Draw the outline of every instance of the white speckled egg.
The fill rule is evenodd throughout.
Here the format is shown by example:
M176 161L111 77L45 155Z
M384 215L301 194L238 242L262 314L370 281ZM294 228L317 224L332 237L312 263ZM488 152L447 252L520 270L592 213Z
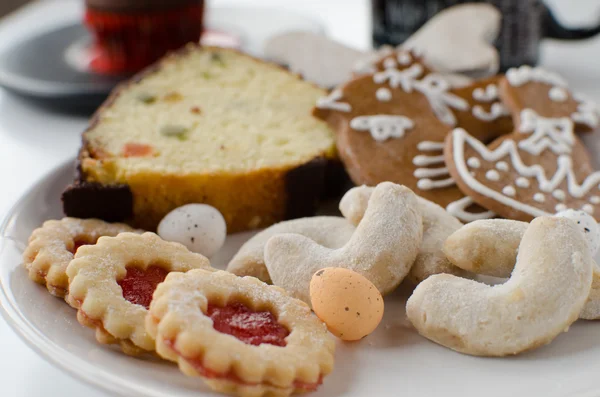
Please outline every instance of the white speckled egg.
M359 340L373 332L381 321L384 311L384 302L380 293L374 285L362 275L345 268L325 268L316 272L311 279L310 288L311 303L315 313L327 326L330 332L343 340L350 341Z
M209 205L203 204L188 204L175 209L166 215L161 221L158 226L157 233L163 240L178 242L186 246L190 251L199 253L209 258L215 254L224 244L227 232L226 222L221 213L215 208Z
M584 211L581 211L570 209L556 213L556 216L570 219L578 224L585 236L593 257L597 253L600 246L600 229L595 219L590 215Z

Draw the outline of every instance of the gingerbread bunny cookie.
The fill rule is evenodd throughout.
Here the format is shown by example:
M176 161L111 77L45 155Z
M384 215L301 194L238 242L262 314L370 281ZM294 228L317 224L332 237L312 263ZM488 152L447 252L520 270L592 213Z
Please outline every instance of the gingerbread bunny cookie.
M471 135L483 142L489 142L496 138L509 133L513 131L513 121L509 111L500 99L498 85L503 76L499 75L477 81L465 87L452 89L452 93L468 101L470 107L466 110L454 110L457 120L457 126L470 132Z
M502 99L513 112L524 109L531 109L541 116L547 118L569 117L575 124L575 132L583 132L593 130L599 125L599 109L597 104L584 96L570 92L567 83L560 75L538 67L533 68L526 65L510 69L506 72L506 78L500 82L500 91Z
M453 110L467 111L470 107L468 101L450 92L450 86L441 76L431 72L410 53L402 52L381 61L384 69L373 74L359 77L349 82L318 103L315 115L327 121L337 132L337 141L340 157L354 183L372 186L384 181L389 181L407 186L419 195L444 207L454 203L461 204L448 207L450 211L460 219L470 220L488 218L493 215L489 212L470 214L465 211L470 205L469 199L458 189L445 166L443 154L444 140L448 132L458 122Z
M515 87L511 82L510 72L501 83L500 95L512 111L517 128L513 133L500 137L487 146L461 128L456 129L448 136L445 148L445 159L450 173L462 191L482 206L506 218L527 221L537 216L550 215L568 208L581 209L596 217L600 216L600 172L594 172L587 151L575 134L570 105L555 106L549 117L544 117L531 108L519 108L524 105L536 107L537 98L548 96L549 83L532 80ZM534 77L550 81L548 75Z

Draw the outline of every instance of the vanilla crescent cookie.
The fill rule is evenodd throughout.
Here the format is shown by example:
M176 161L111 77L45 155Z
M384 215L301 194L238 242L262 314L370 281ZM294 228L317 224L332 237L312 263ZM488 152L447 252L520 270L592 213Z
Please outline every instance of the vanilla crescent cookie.
M417 196L418 205L423 221L423 237L418 255L407 276L408 281L416 285L433 274L446 273L468 278L469 272L453 265L446 257L443 251L443 246L446 238L461 228L462 223L437 204L421 197ZM359 224L365 213L370 198L374 187L360 186L349 190L342 199L339 206L343 216L355 225Z
M33 231L29 239L29 243L23 254L23 263L29 274L30 279L40 284L45 285L51 294L63 298L68 292L68 278L65 271L69 263L80 246L85 245L95 244L100 236L115 236L123 232L134 232L135 230L125 224L115 223L109 223L95 219L67 218L47 221L39 228Z
M481 220L466 225L447 238L444 247L444 251L450 261L459 267L477 274L506 278L510 277L515 265L519 245L529 225L525 222L495 219L497 220ZM583 211L567 210L556 215L567 218L575 222L585 238L592 257L597 253L600 242L600 228L592 217ZM585 306L580 314L580 318L590 320L600 319L600 267L596 262L593 271L593 281L591 291Z
M96 245L81 247L67 268L67 274L69 278L69 293L66 299L71 306L78 310L77 317L81 324L95 329L98 342L107 344L118 343L126 354L134 355L153 350L155 346L154 339L145 331L144 320L155 288L171 272L185 272L195 268L211 269L208 259L201 255L189 251L180 243L166 242L153 233L136 234L130 233L122 233L116 237L101 237Z
M385 182L378 185L373 191L363 218L350 239L343 247L336 249L327 248L302 235L290 234L282 234L272 237L265 246L265 262L273 283L285 289L295 297L309 303L309 286L312 275L318 270L328 267L343 267L360 273L372 282L382 294L392 292L407 275L417 256L422 239L423 229L422 218L416 195L406 187L389 182Z
M193 270L187 273L172 273L157 287L146 321L146 327L150 335L156 339L157 354L166 359L178 363L180 370L188 376L199 376L213 389L219 392L251 397L270 396L287 396L296 392L308 392L316 390L323 380L333 369L335 344L326 327L311 311L305 303L291 297L281 288L270 286L252 277L239 277L224 271Z
M260 232L247 241L230 261L226 270L239 276L253 276L266 283L272 283L264 259L264 248L268 240L277 234L290 233L299 234L307 237L325 247L335 249L340 248L348 242L355 230L354 226L344 218L331 216L317 216L280 222Z
M491 286L446 274L432 276L417 286L414 292L407 302L406 310L408 318L421 335L437 343L462 353L481 356L501 356L518 354L547 344L576 321L587 300L592 283L592 270L595 265L583 235L571 220L555 217L540 217L533 220L522 238L515 268L510 279L502 285Z

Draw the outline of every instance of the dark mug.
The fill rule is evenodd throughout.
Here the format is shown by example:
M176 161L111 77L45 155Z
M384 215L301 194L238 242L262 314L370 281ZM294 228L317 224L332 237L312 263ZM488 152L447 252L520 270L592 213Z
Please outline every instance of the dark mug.
M502 15L502 24L500 33L495 43L499 53L501 71L525 64L533 65L537 64L539 57L539 46L541 39L546 38L573 40L589 38L600 33L600 24L594 28L570 29L563 26L556 20L551 11L541 0L372 0L373 34L373 43L376 48L384 44L397 46L406 40L433 16L443 9L461 3L484 2L489 3L498 8Z

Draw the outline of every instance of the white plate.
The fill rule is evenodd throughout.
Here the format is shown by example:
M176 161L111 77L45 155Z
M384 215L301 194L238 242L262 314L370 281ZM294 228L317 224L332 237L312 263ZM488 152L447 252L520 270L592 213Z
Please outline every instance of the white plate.
M435 344L419 336L407 320L403 309L406 293L399 291L386 299L385 318L375 333L357 343L338 343L336 354L336 368L313 397L351 396L472 397L535 397L598 397L600 393L597 377L600 370L600 323L580 321L573 325L568 333L560 336L549 346L512 358L477 358L459 354ZM100 389L122 396L167 397L205 396L212 395L199 379L189 378L181 374L175 365L155 359L136 359L121 354L117 348L97 345L92 330L80 326L75 319L75 312L62 301L50 296L44 288L31 282L21 264L21 253L31 231L47 219L61 217L60 194L73 176L73 164L68 162L41 180L16 204L0 230L0 278L0 301L5 317L18 334L37 352L55 365ZM251 233L229 236L225 249L212 263L221 268Z

